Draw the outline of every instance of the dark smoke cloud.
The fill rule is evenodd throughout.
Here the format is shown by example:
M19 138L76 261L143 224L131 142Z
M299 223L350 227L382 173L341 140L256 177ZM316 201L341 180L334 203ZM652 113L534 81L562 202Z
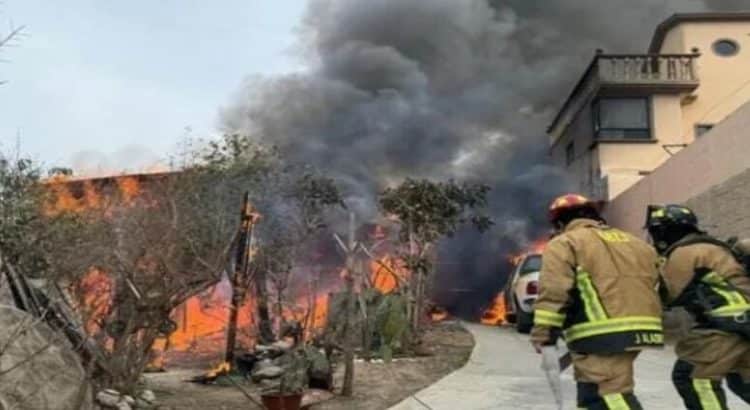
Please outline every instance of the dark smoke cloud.
M451 307L467 296L452 289L474 289L471 300L489 300L504 280L506 255L545 233L544 208L551 197L567 188L561 172L547 165L545 127L598 47L613 52L644 52L654 27L672 12L750 9L750 1L684 0L312 0L300 31L300 42L307 71L295 75L249 79L232 104L221 112L225 131L239 132L279 146L295 159L309 162L340 179L356 209L366 218L375 214L374 196L384 185L400 182L405 176L481 181L493 186L492 209L498 225L493 233L479 240L475 233L463 232L441 246L438 299ZM461 303L465 314L476 314L477 305Z

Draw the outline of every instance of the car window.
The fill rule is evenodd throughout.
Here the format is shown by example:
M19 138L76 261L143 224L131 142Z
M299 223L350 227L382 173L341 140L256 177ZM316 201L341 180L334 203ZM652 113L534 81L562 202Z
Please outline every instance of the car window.
M519 270L520 275L523 275L531 273L540 272L542 264L542 259L541 255L528 255L524 260Z

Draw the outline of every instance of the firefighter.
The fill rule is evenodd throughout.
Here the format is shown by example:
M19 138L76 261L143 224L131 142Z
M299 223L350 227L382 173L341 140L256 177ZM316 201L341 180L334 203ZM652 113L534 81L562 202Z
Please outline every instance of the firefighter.
M697 323L677 344L675 349L678 358L672 373L673 382L688 409L727 409L726 396L721 386L722 380L726 378L730 389L746 402L750 403L750 299L750 279L740 262L743 255L735 252L729 245L710 236L699 229L696 215L688 208L677 205L649 206L646 225L655 247L663 257L662 274L662 295L668 305L684 307Z
M545 248L540 279L540 294L535 304L535 317L531 340L538 353L545 345L555 345L557 337L562 336L571 351L577 388L578 407L586 409L643 409L634 395L633 363L641 350L648 347L661 347L663 343L661 307L657 291L658 279L657 254L649 244L626 233L608 226L600 215L597 204L580 195L569 194L556 199L549 208L549 218L559 234Z

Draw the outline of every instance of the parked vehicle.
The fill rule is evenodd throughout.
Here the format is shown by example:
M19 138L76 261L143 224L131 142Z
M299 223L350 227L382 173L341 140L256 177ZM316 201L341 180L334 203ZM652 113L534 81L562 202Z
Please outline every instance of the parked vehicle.
M542 259L541 254L536 253L532 253L524 256L517 265L508 281L504 291L506 310L506 321L514 324L519 333L529 333L533 325L533 304L538 296L539 286L538 288Z

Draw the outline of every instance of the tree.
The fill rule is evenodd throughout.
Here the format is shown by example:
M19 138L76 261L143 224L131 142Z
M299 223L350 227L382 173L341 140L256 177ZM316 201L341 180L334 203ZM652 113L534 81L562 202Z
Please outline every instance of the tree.
M287 164L274 148L251 143L246 137L238 135L227 135L222 140L211 143L207 152L203 155L204 169L228 182L217 188L216 195L225 198L238 197L244 192L249 192L250 200L260 216L260 221L254 230L255 237L252 262L244 272L234 270L243 277L233 279L233 292L242 297L254 290L255 295L258 338L261 343L270 343L275 340L272 315L280 322L284 319L285 297L294 267L302 260L309 241L321 230L326 227L325 216L331 208L344 205L334 181L302 166ZM274 284L275 296L273 301L268 287L269 283ZM235 347L230 343L227 347L227 357L232 356L228 352ZM233 319L229 326L233 329L236 325Z
M125 181L134 178L138 193L116 187L125 183L106 180L99 186L83 186L89 190L84 195L91 203L75 212L87 221L87 235L77 241L73 248L60 243L51 253L55 271L63 275L63 282L69 286L76 297L78 311L84 313L90 336L101 345L107 372L99 376L102 385L131 393L151 356L151 351L157 338L168 335L177 328L170 318L173 309L195 294L217 282L228 265L230 248L237 223L215 221L217 211L211 197L211 188L221 182L209 178L201 169L187 169L177 173L145 177L125 177Z
M401 255L412 274L407 291L412 302L409 316L413 333L418 335L420 319L424 310L427 284L426 280L434 268L431 262L436 243L442 238L452 236L460 226L469 223L473 225L482 233L492 225L492 221L482 212L487 203L488 186L479 184L457 183L453 181L443 182L407 179L400 186L385 189L379 196L379 206L384 215L394 217L399 226L399 240L405 249Z
M8 31L5 33L0 32L0 52L4 49L14 44L24 34L25 26L15 27L11 25ZM6 82L1 80L0 80L0 86Z

